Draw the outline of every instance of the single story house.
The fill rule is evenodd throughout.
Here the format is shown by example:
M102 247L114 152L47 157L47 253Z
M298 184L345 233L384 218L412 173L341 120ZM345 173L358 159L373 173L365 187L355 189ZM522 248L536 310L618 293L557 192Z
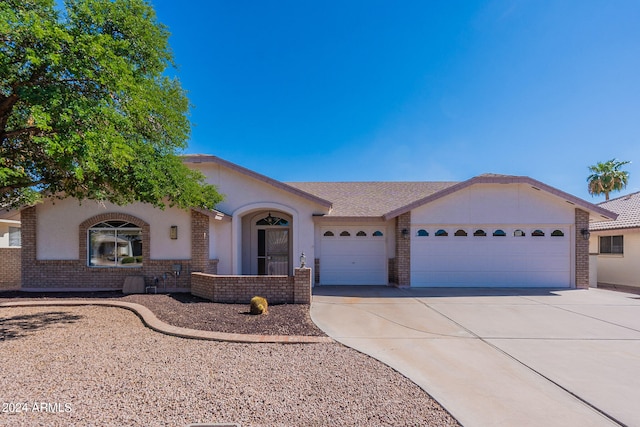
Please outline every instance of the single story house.
M183 160L188 167L200 170L225 198L213 212L200 209L186 211L175 208L157 209L143 203L123 206L71 199L53 199L22 210L22 289L121 289L126 276L137 275L173 289L190 289L193 271L220 275L291 276L304 257L315 285L388 285L423 287L588 287L589 242L585 237L591 221L615 220L616 214L528 177L486 174L461 182L310 182L284 183L211 155L186 155Z
M592 223L590 227L591 234L590 245L590 252L597 254L597 280L600 286L614 286L622 289L631 288L640 289L640 192L630 194L601 203L598 206L619 215L614 221Z

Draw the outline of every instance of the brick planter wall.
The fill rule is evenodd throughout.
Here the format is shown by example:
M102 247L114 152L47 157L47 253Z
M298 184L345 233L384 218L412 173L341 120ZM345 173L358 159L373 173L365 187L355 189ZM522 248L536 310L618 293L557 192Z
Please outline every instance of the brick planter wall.
M248 304L253 296L264 296L270 304L292 303L297 304L311 304L311 269L305 268L296 268L293 276L225 276L200 273L192 273L191 286L191 294L219 303L239 303Z
M11 247L9 248L0 248L0 289L16 288L21 286L21 247Z

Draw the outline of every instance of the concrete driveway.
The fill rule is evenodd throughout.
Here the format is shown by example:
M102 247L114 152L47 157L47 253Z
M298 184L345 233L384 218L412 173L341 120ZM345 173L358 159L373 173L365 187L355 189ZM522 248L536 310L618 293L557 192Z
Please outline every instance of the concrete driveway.
M337 341L374 357L409 377L437 400L465 426L640 426L640 296L603 290L467 289L399 289L387 287L322 287L314 288L311 316L315 323Z

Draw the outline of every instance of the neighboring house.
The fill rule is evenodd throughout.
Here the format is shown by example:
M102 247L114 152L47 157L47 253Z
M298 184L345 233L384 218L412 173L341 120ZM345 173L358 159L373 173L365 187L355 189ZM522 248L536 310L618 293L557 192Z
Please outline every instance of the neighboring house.
M588 229L590 220L611 220L616 214L527 177L496 175L482 175L463 182L397 182L283 183L211 155L185 155L184 164L201 171L226 199L213 211L168 209L160 210L140 203L124 206L70 199L52 200L22 210L22 286L26 289L121 289L126 276L143 275L147 283L157 278L173 288L190 289L192 272L205 272L223 275L292 275L303 252L317 285L385 285L390 283L401 286L588 287L588 243L582 231Z
M0 209L0 289L12 288L19 287L21 275L20 266L21 244L21 231L20 212L14 210L10 211Z
M640 192L638 192L600 203L600 207L616 213L618 217L615 221L611 221L591 224L590 252L598 254L597 259L597 280L600 285L614 285L622 288L629 287L640 288Z

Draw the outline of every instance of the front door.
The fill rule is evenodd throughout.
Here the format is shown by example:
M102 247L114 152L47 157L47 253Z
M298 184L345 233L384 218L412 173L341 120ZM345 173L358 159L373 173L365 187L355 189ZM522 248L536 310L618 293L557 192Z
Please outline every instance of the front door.
M289 229L266 228L257 230L258 236L258 252L257 256L258 270L258 275L289 275Z

